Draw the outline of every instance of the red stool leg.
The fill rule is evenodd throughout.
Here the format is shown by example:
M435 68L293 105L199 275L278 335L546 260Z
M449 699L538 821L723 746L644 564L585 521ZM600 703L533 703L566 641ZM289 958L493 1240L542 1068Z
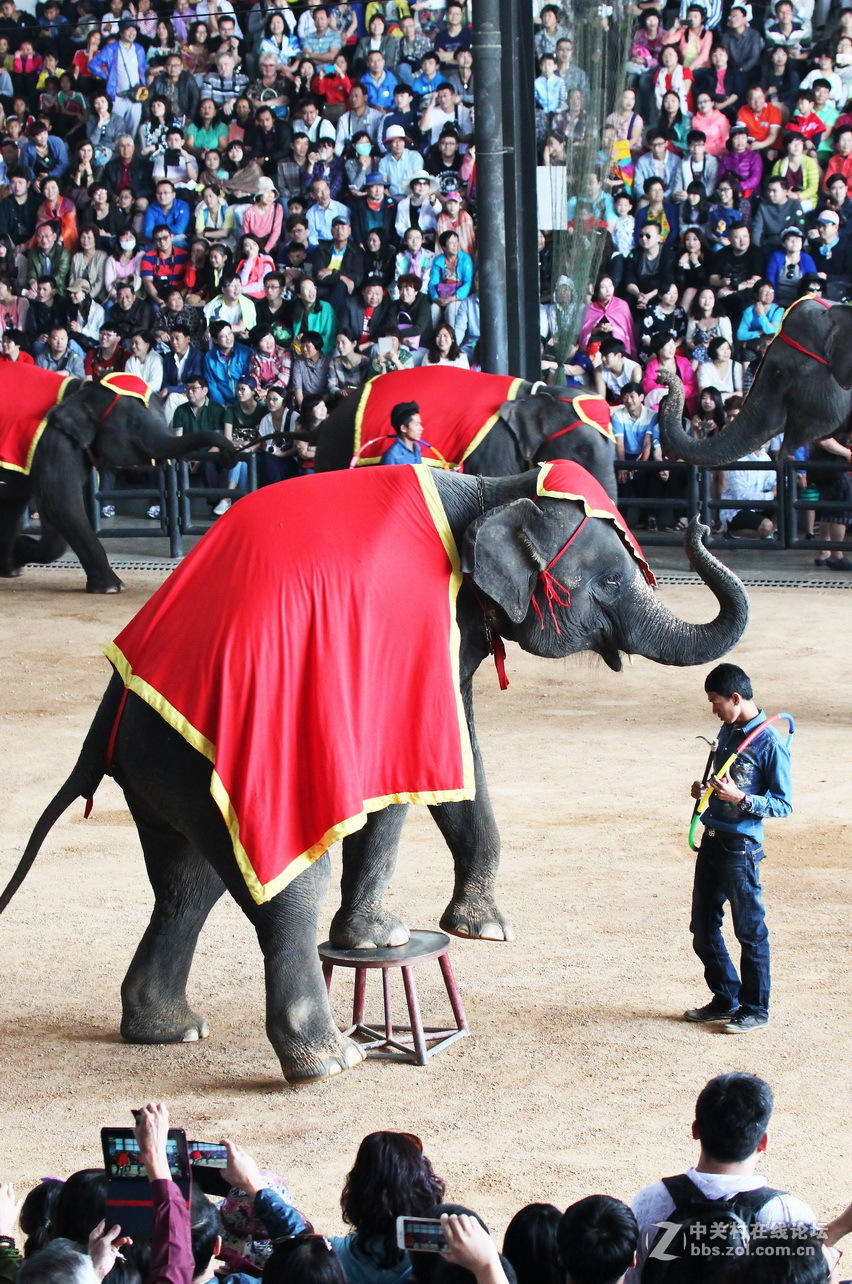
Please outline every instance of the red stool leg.
M382 978L385 1024L385 1037L389 1043L393 1038L393 1026L391 996L390 979L390 969L385 966L382 970Z
M330 993L331 984L334 967L333 963L324 960L322 963L322 968L324 979L326 985L327 993Z
M360 967L356 969L353 1003L353 1026L363 1024L364 1018L366 987L367 969Z
M414 975L413 968L404 966L401 969L411 1026L412 1037L416 1054L416 1064L423 1066L427 1065L427 1052Z
M458 1030L467 1030L468 1026L459 989L454 974L449 956L446 952L437 959L439 963Z

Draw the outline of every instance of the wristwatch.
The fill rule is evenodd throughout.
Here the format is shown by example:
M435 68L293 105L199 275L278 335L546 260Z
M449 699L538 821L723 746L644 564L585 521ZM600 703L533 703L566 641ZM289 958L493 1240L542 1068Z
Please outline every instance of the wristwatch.
M14 1249L15 1247L15 1240L12 1236L0 1235L0 1247L4 1247Z
M738 805L741 811L747 813L752 810L752 796L746 793Z

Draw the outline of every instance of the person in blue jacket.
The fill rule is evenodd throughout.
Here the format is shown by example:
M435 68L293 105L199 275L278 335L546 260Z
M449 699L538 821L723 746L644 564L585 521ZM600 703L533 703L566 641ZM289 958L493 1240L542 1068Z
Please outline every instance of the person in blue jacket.
M714 713L721 722L710 779L713 795L701 818L704 829L696 860L690 928L695 952L703 964L705 979L713 998L704 1006L684 1012L685 1021L695 1023L720 1022L722 1032L738 1035L767 1025L770 993L770 957L759 867L763 856L763 820L767 817L787 817L792 809L789 749L771 727L761 732L721 778L719 772L748 734L767 718L754 700L751 680L739 666L724 662L709 673L703 686ZM729 904L733 930L741 948L739 976L730 957L721 932L725 901ZM690 793L697 801L706 789L702 781L694 781Z
M421 448L418 444L423 434L423 427L418 403L411 401L396 404L392 409L390 417L392 427L397 438L380 458L383 465L412 464L419 464L422 460Z
M128 18L121 22L119 40L108 43L91 58L89 64L89 74L106 80L107 93L113 105L113 115L121 119L126 130L131 136L136 137L141 123L142 111L142 102L139 95L145 90L147 78L147 59L143 46L137 42L138 29L134 20Z
M210 399L224 406L233 404L236 399L236 386L242 376L248 373L252 352L248 346L236 344L232 327L225 321L217 321L210 324L211 348L204 356L203 369L208 382Z

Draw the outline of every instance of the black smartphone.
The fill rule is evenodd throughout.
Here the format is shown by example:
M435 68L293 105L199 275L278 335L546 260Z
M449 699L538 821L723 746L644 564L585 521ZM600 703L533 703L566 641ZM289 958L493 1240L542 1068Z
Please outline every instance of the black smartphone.
M141 1160L138 1143L131 1128L101 1128L101 1141L107 1180L106 1208L111 1224L119 1224L123 1232L133 1238L149 1237L153 1227L153 1209L150 1186L144 1165ZM170 1129L167 1136L166 1151L171 1177L181 1191L188 1207L191 1193L191 1173L185 1133L182 1129Z
M222 1170L226 1167L228 1160L226 1148L221 1144L190 1140L187 1144L193 1182L206 1194L216 1196L226 1196L230 1190L230 1185L222 1175Z
M180 154L179 150L171 148L165 148L165 163L166 167L177 167L180 162Z

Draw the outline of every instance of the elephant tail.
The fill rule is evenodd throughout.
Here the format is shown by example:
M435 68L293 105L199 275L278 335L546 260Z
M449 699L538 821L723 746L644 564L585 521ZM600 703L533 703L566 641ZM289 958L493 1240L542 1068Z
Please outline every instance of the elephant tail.
M75 800L81 797L91 800L106 771L108 744L121 710L125 687L116 674L110 683L84 742L80 755L71 773L47 806L35 826L16 869L0 896L0 915L4 911L30 871L45 839L55 823Z

